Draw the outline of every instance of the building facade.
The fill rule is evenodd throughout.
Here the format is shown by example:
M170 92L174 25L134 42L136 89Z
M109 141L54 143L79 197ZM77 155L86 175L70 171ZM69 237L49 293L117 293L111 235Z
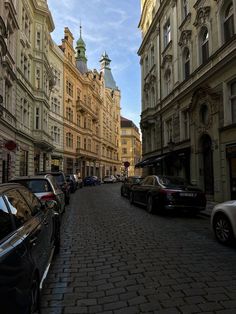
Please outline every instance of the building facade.
M142 32L142 42L139 51L142 75L142 104L141 125L143 137L143 161L140 165L145 173L163 173L182 176L203 188L209 199L220 201L236 198L236 98L236 62L235 58L236 48L236 2L228 0L208 1L194 0L184 1L161 1L141 0L142 13L139 26Z
M142 149L139 130L135 124L130 120L123 117L121 117L121 159L122 163L121 174L125 176L128 176L141 175L141 168L139 167L135 167L135 165L139 163L141 161L142 153ZM127 162L129 163L129 167L125 167L125 166Z
M16 69L16 58L17 44L16 46L17 32L19 27L17 17L17 10L15 1L7 0L5 1L1 1L0 6L0 182L7 182L8 180L15 172L17 156L17 142L16 135L17 131L16 110L16 84L17 80Z

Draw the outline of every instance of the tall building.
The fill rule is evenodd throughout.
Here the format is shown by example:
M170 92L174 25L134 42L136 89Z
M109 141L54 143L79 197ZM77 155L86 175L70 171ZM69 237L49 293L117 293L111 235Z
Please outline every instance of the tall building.
M17 44L16 46L17 31L19 27L17 17L17 13L15 1L10 0L8 1L1 1L0 6L0 182L7 182L10 177L15 173L18 146L16 136L17 130L16 111L16 83L17 79L16 70L16 58Z
M217 201L236 198L236 56L236 5L235 1L226 0L216 1L191 0L187 1L153 1L141 0L141 7L142 12L139 26L142 33L142 41L139 52L142 76L142 103L141 126L143 137L143 161L140 165L145 173L163 173L182 176L201 187L206 193L209 199Z
M72 34L68 28L65 28L65 32L61 47L65 57L64 70L64 169L67 172L78 172L83 177L90 175L94 175L102 177L106 174L115 173L120 165L119 152L120 92L116 86L109 67L110 60L104 62L103 57L101 62L102 66L101 72L89 70L87 66L86 47L85 43L82 37L82 31L80 27L80 35L74 50L74 39ZM106 81L108 77L110 81Z
M130 120L123 117L121 117L121 160L122 162L121 173L126 176L141 175L141 170L139 167L135 167L136 164L141 161L142 151L141 143L140 139L140 135L138 127ZM129 167L125 167L125 163L129 162Z

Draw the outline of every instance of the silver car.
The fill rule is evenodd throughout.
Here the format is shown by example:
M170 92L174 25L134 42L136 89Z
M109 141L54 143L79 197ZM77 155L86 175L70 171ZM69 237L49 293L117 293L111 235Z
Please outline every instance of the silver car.
M57 210L60 214L64 212L65 210L65 197L63 191L62 191L57 183L56 179L50 174L45 174L47 175L27 176L23 176L15 177L9 181L19 183L30 189L41 201L42 202L44 202L48 200L55 200L57 203Z
M214 232L216 238L220 243L225 244L231 244L236 238L236 200L232 200L230 201L224 202L216 205L213 209L211 216L211 225Z

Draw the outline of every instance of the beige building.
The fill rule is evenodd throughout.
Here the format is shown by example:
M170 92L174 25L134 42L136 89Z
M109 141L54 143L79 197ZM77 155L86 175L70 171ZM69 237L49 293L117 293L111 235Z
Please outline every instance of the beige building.
M0 6L0 183L5 182L15 173L17 148L18 150L16 135L17 130L16 111L16 82L17 78L16 73L16 55L17 47L16 42L18 26L16 6L15 5L15 1L9 0L7 1L1 1Z
M16 102L17 110L16 114L17 134L16 138L18 143L17 152L17 157L15 175L22 175L33 174L39 171L50 170L50 154L54 148L49 125L49 119L50 105L49 101L50 93L54 83L53 74L48 58L50 48L49 44L51 39L50 34L54 28L53 20L46 1L35 0L31 1L18 1L17 14L18 12L19 28L17 42L17 85Z
M92 71L87 68L86 46L82 38L81 29L79 38L74 49L74 39L72 34L68 28L65 28L65 32L61 47L65 57L64 70L64 171L69 173L74 172L78 172L83 177L91 175L102 177L106 174L115 173L120 165L119 148L119 132L120 110L120 93L117 87L114 88L108 84L107 77L111 80L112 75L110 69L107 64L105 65L103 56L101 62L101 72L94 70Z
M204 189L209 199L220 201L231 199L236 199L236 60L236 2L231 0L207 1L196 0L182 1L161 1L141 0L142 13L139 26L142 32L142 42L139 51L142 74L142 106L141 125L143 137L143 161L141 165L145 174L150 173L164 173L183 176Z
M139 163L141 161L142 151L139 129L137 127L132 121L123 117L121 117L121 162L122 160L121 174L127 176L142 175L140 167L135 167L135 165ZM129 167L125 167L125 162L129 162Z

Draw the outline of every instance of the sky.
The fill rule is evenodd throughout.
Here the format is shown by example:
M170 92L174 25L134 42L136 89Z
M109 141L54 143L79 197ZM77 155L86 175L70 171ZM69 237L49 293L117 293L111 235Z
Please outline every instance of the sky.
M59 45L64 35L64 28L68 26L74 37L74 46L79 37L80 31L80 22L82 26L82 37L86 45L86 55L88 59L88 68L92 70L95 69L100 70L99 59L105 50L111 60L111 70L117 85L121 92L121 115L131 120L139 127L141 108L141 83L139 57L137 54L138 49L141 43L141 33L138 27L141 12L140 5L140 0L65 0L61 1L55 0L48 0L48 5L53 17L55 29L52 35L53 40Z

